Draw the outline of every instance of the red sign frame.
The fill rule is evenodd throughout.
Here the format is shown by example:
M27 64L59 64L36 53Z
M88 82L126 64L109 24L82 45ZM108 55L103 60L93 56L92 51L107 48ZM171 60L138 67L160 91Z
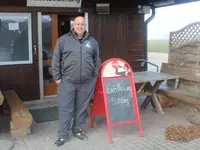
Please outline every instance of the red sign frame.
M141 123L139 110L138 106L138 102L135 85L134 76L133 71L129 64L125 61L119 58L113 58L106 60L102 65L100 71L100 81L98 78L95 91L94 98L92 113L90 120L90 127L92 127L93 118L92 117L101 115L106 114L107 123L108 131L108 135L110 143L111 145L112 141L111 127L120 125L133 123L137 122L139 127L140 132L140 136L143 137L142 125ZM110 115L106 93L105 80L116 80L120 78L130 78L133 99L133 103L136 116L136 119L123 122L114 123L112 124L110 120ZM127 66L130 71L130 75L129 76L125 76L107 77L103 77L103 73L107 64L111 62L115 62L116 61L120 61L124 63ZM102 104L102 97L104 102ZM100 82L102 83L99 83Z

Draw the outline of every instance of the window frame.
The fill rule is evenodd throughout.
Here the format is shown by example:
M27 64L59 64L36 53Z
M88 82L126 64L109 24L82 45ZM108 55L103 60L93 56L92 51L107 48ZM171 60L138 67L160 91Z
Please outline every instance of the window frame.
M28 18L28 46L29 56L29 60L17 61L0 61L0 66L3 65L13 65L28 64L33 64L33 54L32 39L32 14L30 13L22 13L6 12L0 12L0 17L2 16L6 17L7 16L13 16L24 17Z

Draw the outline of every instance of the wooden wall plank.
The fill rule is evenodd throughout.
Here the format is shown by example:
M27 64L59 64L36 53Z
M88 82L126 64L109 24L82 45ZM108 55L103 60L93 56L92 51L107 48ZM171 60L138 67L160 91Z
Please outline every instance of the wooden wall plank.
M125 13L121 12L123 13L113 13L109 15L97 15L93 13L89 13L89 32L96 38L99 43L100 47L100 56L102 60L102 62L112 57L119 57L126 60L132 67L134 71L140 71L144 70L144 69L138 61L137 63L137 59L144 59L144 48L145 50L144 44L145 40L144 29L144 23L143 18L145 16L135 14L133 13ZM131 25L135 25L135 28L130 28Z
M33 64L15 65L4 65L0 66L0 88L2 91L5 90L15 90L18 94L20 98L24 101L28 100L32 100L39 99L40 95L39 86L39 70L38 65L39 67L38 56L38 48L36 54L34 52L34 48L33 50ZM37 20L36 15L37 14L33 13L32 34L33 38L32 39L32 43L33 45L37 45Z
M132 9L113 8L110 15L96 15L95 8L87 8L89 11L89 32L98 40L100 48L100 56L103 61L112 57L119 57L127 61L132 67L134 71L143 71L144 69L141 65L137 60L138 59L144 58L145 51L145 40L144 15L138 14L137 9L131 8ZM39 83L38 56L39 55L34 55L34 61L33 65L20 65L4 66L0 66L0 88L3 90L8 90L13 89L18 93L20 98L24 101L29 100L39 99L40 94L39 87ZM33 11L37 12L39 8L15 7L1 7L2 9L0 11L5 11L26 12ZM58 8L49 8L44 11L60 12L58 11L64 12L64 9ZM33 33L37 37L37 22L36 19L33 25L34 29ZM69 14L68 9L65 9L65 14ZM23 4L19 1L14 1L20 4ZM34 36L33 40L37 41ZM37 45L37 42L32 43ZM4 3L0 2L0 7L2 3ZM38 54L38 49L36 53Z

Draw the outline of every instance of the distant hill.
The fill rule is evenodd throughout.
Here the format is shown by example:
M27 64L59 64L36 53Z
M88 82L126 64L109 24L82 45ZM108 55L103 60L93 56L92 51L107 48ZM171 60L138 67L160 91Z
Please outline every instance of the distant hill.
M169 40L148 40L148 52L157 52L164 53L168 53L169 49Z

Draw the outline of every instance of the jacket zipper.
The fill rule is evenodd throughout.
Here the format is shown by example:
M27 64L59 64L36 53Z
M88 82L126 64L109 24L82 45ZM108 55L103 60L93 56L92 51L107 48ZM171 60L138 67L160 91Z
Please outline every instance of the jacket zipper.
M79 45L81 46L80 49L80 81L81 83L81 79L82 67L82 43Z

